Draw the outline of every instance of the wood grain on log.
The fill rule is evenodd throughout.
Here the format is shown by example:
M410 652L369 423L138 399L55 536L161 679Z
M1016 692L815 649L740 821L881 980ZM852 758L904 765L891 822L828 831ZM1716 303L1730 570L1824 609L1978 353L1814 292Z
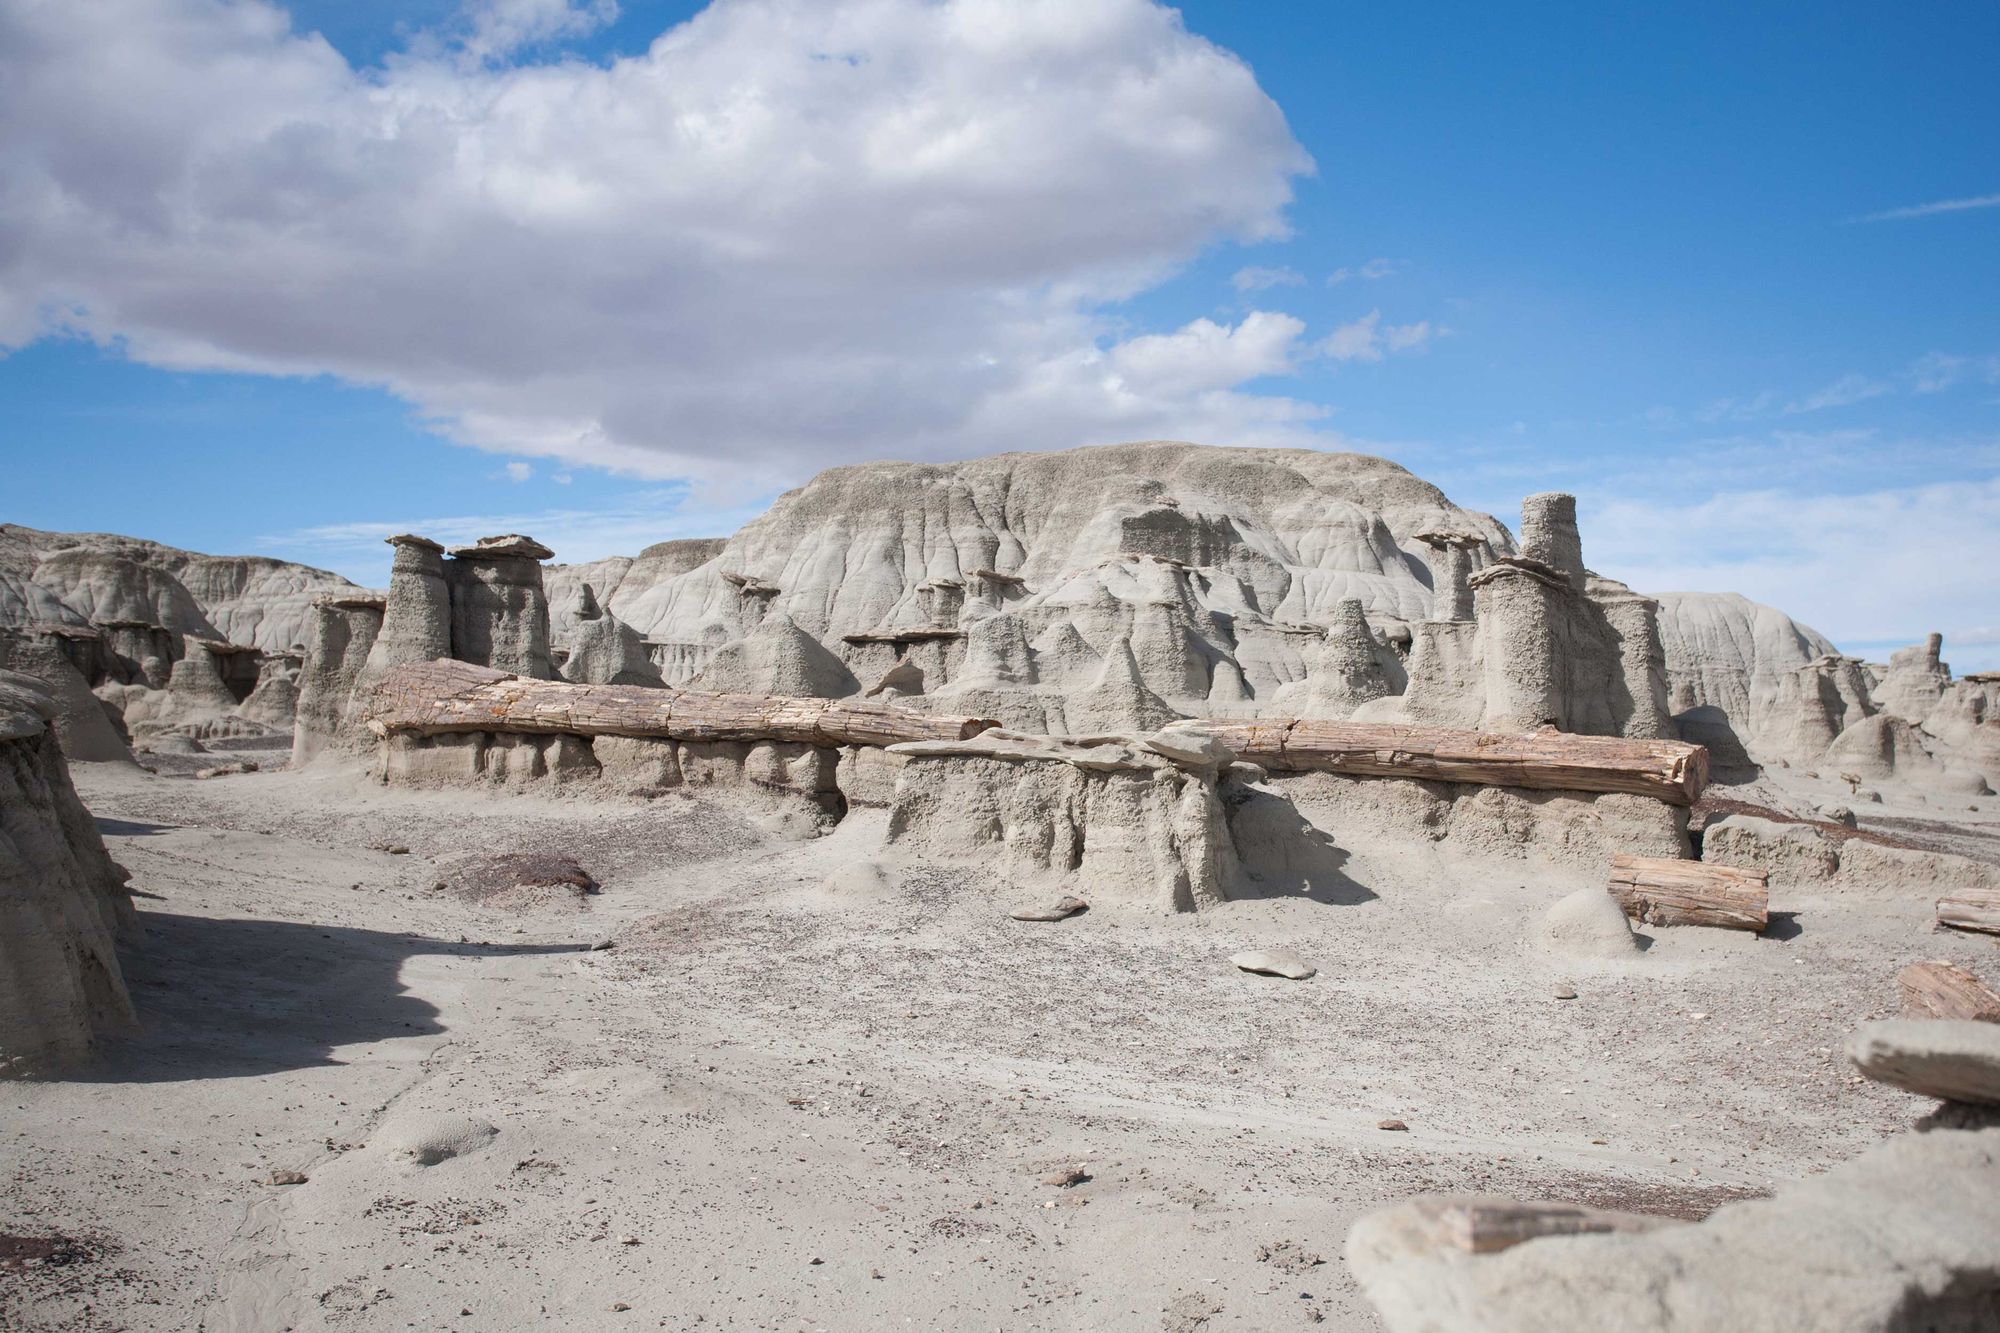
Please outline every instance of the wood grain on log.
M2000 1023L2000 995L1963 968L1944 961L1930 961L1908 965L1899 975L1904 1017L1973 1020Z
M671 690L638 686L574 684L525 678L461 662L441 660L395 667L379 680L364 715L373 730L428 735L479 731L653 737L682 740L787 741L829 746L890 744L902 741L967 739L998 724L995 720L953 715L929 715L878 703Z
M1275 770L1312 770L1524 788L1641 794L1678 806L1691 806L1708 783L1708 755L1704 747L1671 741L1580 735L1549 730L1523 734L1493 733L1379 723L1264 719L1260 720L1205 720L1178 725L1215 735L1236 750L1243 760Z
M1644 1232L1675 1224L1673 1218L1552 1202L1523 1202L1492 1196L1440 1196L1411 1200L1406 1226L1423 1244L1475 1254L1495 1254L1527 1241L1550 1236Z
M1768 872L1687 860L1641 857L1619 852L1613 856L1608 888L1633 920L1652 925L1703 925L1761 932L1768 924Z
M2000 935L2000 890L1964 889L1937 899L1936 916L1938 924L1960 930Z

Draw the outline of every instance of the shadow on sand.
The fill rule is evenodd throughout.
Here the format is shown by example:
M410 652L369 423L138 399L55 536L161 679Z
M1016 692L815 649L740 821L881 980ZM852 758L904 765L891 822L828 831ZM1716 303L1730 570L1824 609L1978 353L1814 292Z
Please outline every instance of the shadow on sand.
M1342 870L1351 855L1322 830L1309 822L1289 799L1281 795L1245 788L1233 799L1228 822L1247 876L1234 895L1244 899L1304 898L1327 905L1355 905L1379 896Z
M499 945L458 943L412 935L288 921L184 916L167 912L143 911L140 935L120 950L128 985L141 1020L137 1031L105 1043L102 1058L76 1078L99 1083L143 1083L238 1077L342 1063L331 1055L338 1047L443 1032L436 1007L407 991L400 977L405 959L441 954L478 957L581 952L588 944Z

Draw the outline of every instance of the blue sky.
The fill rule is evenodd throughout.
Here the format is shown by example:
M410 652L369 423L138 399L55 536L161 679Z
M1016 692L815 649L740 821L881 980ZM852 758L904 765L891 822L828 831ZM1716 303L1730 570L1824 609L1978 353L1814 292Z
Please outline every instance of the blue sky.
M0 0L45 79L0 94L0 161L54 183L0 198L0 428L10 521L141 534L202 550L280 554L380 582L383 531L528 529L578 559L674 536L724 533L819 466L880 456L943 457L1145 435L1360 448L1397 458L1462 503L1510 518L1528 491L1576 490L1592 565L1646 589L1727 588L1776 604L1870 656L1939 628L1960 671L2000 664L2000 174L1994 6L1373 6L1184 4L1184 33L1137 0L1016 9L1009 24L1064 29L968 40L897 0L799 6L768 0L718 6L670 53L648 47L700 6L543 0L293 3L288 32L202 0L122 0L75 19ZM620 110L710 134L751 81L791 119L720 164L624 126ZM269 73L216 100L201 82L138 88L122 121L125 59L180 69L223 49ZM387 156L354 111L407 106L399 147L449 121L441 157ZM904 158L953 131L972 147L915 171L876 150L915 118ZM810 63L834 56L863 72L831 102ZM803 73L760 81L787 41L804 44ZM430 187L476 158L486 173L463 194Z

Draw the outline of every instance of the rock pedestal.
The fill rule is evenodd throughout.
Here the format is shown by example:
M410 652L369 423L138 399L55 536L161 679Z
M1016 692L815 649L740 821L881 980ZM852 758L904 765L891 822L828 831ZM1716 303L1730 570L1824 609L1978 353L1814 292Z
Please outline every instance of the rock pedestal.
M451 657L538 679L556 678L550 656L550 620L540 562L553 556L550 549L528 537L514 534L484 538L472 545L453 548L445 572L451 604Z
M368 656L368 670L375 674L397 665L435 660L452 655L452 610L442 545L423 537L405 534L386 539L394 549L389 593L380 631Z

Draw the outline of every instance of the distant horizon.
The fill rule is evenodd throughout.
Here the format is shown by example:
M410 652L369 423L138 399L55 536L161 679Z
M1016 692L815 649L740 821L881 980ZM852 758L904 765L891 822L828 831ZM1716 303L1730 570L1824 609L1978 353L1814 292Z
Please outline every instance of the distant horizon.
M1591 566L1642 590L1741 592L1871 660L1938 630L1969 670L2000 669L2000 182L1986 127L2000 122L2000 9L1622 12L1552 5L1502 12L1102 0L1006 6L897 0L107 0L76 6L0 1L0 82L11 114L0 161L0 427L12 518L39 529L115 531L201 551L264 554L366 578L382 531L528 532L587 561L678 536L727 535L822 468L886 455L936 463L1016 449L1159 437L1384 456L1511 528L1526 493L1575 492Z

